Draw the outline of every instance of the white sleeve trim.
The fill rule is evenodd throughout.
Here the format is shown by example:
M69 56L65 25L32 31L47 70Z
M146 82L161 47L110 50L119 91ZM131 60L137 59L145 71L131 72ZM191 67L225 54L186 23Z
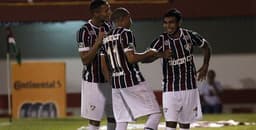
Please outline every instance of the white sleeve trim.
M78 51L81 52L85 51L89 51L90 48L89 47L85 47L83 48L79 48Z
M151 48L149 49L150 51L159 52L158 50L154 48Z
M15 37L9 37L8 39L8 43L10 43L15 44L16 42L14 38Z
M128 48L124 48L124 52L133 51L134 51L134 49Z
M204 45L206 41L204 38L202 41L202 44L198 47L202 48Z

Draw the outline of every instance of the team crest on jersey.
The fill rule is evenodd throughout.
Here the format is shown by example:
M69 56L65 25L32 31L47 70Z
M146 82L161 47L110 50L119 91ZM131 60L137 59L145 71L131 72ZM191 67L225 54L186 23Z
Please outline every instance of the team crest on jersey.
M168 108L163 108L163 112L165 112L165 114L168 110Z
M93 111L96 107L95 105L90 105L90 109Z
M164 45L168 46L169 44L169 40L165 40L164 43Z
M191 39L190 38L188 35L184 35L184 39L187 41Z
M190 51L192 46L192 44L190 43L186 43L184 46L184 48L188 51Z
M195 117L199 116L198 115L197 113L198 109L196 106L193 110L194 114L195 112Z
M81 43L78 43L78 48L84 48L85 46L83 42L79 42Z

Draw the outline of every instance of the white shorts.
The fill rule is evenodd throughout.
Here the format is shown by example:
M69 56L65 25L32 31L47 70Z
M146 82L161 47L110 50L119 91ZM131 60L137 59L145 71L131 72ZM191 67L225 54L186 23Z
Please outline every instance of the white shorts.
M114 117L113 113L112 104L111 85L108 83L91 83L93 82L82 81L81 98L81 117L88 119L99 121L103 118L104 114L105 113L107 117Z
M116 122L131 122L135 121L135 119L140 117L160 112L160 109L155 97L155 96L151 88L149 87L143 82L138 85L131 87L119 89L112 89L113 109Z
M164 116L166 121L170 121L182 123L186 124L194 122L202 118L201 106L200 101L198 89L194 89L190 90L181 91L171 92L164 92L163 95L163 106Z

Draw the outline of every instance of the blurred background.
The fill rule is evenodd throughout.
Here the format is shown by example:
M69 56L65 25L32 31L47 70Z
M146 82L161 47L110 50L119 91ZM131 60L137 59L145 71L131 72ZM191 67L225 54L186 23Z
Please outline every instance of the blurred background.
M256 0L195 0L191 1L185 0L109 0L112 9L119 7L125 7L131 12L133 19L133 24L132 29L135 34L137 45L137 50L142 51L149 47L152 40L162 33L162 14L171 8L176 8L183 13L183 27L197 32L210 42L212 46L212 56L209 68L215 70L216 74L216 78L222 85L223 91L220 96L223 106L223 113L256 113L256 71L255 67L256 63ZM59 97L64 99L63 107L65 112L64 115L71 116L76 116L80 115L80 88L82 66L77 48L76 39L76 32L91 16L88 9L90 0L1 0L0 3L0 116L8 116L8 110L7 68L6 61L7 35L5 31L6 27L11 27L13 35L15 38L17 47L20 49L22 61L21 67L25 63L36 63L41 62L45 63L60 62L64 64L65 70L60 74L64 75L62 86L64 94ZM158 97L159 102L161 103L161 59L151 64L141 64L141 69L153 89ZM195 50L195 61L198 69L202 63L202 56L200 50ZM49 99L39 100L43 104L48 104L54 102L49 95ZM31 73L19 72L20 77L30 77ZM57 111L55 107L48 105L47 109ZM42 73L41 75L47 77L52 73ZM51 113L49 117L56 117L56 112ZM35 66L35 69L40 70L40 67ZM33 99L31 103L38 104ZM15 60L12 60L12 64L16 64ZM53 80L45 78L47 82ZM17 79L13 74L12 78ZM11 84L11 88L15 87ZM21 108L23 106L16 106Z

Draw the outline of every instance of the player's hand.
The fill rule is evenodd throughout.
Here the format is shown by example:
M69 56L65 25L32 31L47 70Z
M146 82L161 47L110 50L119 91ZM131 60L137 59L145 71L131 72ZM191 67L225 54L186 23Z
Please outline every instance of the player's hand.
M206 77L208 70L208 65L204 64L197 72L197 80L200 81L207 79L206 78Z
M164 51L163 54L163 58L170 59L172 55L172 53L171 49L168 49Z
M101 45L103 42L103 38L104 38L106 34L103 27L102 27L98 30L100 30L98 36L95 40L96 43Z

